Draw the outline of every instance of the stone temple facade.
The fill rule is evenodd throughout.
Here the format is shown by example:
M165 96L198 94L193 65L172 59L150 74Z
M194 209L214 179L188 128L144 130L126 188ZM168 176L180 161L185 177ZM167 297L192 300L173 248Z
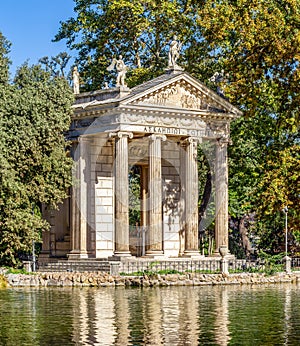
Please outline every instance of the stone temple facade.
M187 73L182 71L170 71L164 75L131 89L124 86L77 94L71 126L67 137L72 141L73 170L74 184L68 200L56 211L44 209L44 215L50 221L51 229L43 234L43 245L42 256L66 256L70 259L99 258L141 256L152 258L184 257L195 258L202 256L199 248L198 179L197 148L207 142L213 145L214 193L213 209L215 226L215 252L218 253L220 247L228 247L228 183L227 146L229 142L230 122L241 115L240 111L224 99ZM140 211L140 219L135 238L138 243L134 249L132 245L132 230L133 225L129 225L130 199L129 169L133 167L139 172L140 195L139 199Z

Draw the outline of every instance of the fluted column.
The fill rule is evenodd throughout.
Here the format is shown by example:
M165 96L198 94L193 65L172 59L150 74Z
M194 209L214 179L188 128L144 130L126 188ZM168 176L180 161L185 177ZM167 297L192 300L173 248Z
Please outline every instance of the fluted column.
M198 139L191 137L186 140L185 165L184 183L185 187L185 245L184 256L189 257L200 256L199 250L198 231L198 174L197 151Z
M71 211L71 230L70 234L71 238L71 251L68 255L69 260L70 259L88 258L87 249L88 210L87 206L88 200L88 189L90 177L89 156L89 140L84 137L79 137L77 148L74 152L75 169L74 172L74 185L72 190Z
M149 215L149 225L147 233L147 248L146 255L150 256L163 255L163 247L162 243L163 239L162 234L162 181L161 158L161 142L166 140L166 136L162 135L151 135L149 138L149 191L148 207Z
M228 141L221 139L216 142L216 157L215 180L216 189L215 208L215 237L216 245L215 254L219 254L219 250L220 246L226 246L228 249L228 168L227 151L227 147Z
M133 134L125 132L118 132L115 137L115 247L114 256L130 256L129 245L129 195L128 172L128 138L133 138Z

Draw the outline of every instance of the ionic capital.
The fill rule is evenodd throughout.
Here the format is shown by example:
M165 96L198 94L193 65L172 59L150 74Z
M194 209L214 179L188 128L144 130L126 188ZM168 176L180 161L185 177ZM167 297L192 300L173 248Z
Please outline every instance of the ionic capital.
M232 143L231 139L229 138L231 137L224 135L226 136L223 136L219 138L217 138L217 143L220 147L224 147L228 145L231 145Z
M149 139L153 141L158 140L156 139L160 139L162 141L166 141L167 137L165 135L157 134L153 134L149 136Z
M196 147L197 147L198 144L201 143L201 139L196 137L190 137L183 139L180 143L180 145L184 148L185 148L190 145L192 145Z
M189 144L197 144L201 142L201 140L199 138L195 137L189 137L184 140Z
M119 137L118 138L120 139L127 136L130 140L131 139L133 138L133 134L132 132L120 131L119 132L115 132L109 133L109 138Z

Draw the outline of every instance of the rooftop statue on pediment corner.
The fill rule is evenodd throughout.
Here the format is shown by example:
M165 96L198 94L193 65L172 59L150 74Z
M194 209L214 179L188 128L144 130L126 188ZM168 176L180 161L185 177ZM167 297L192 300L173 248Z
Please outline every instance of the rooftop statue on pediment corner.
M225 96L224 91L222 87L222 83L226 82L228 77L228 74L225 74L223 69L222 68L221 72L215 72L213 76L208 80L216 85L217 89L217 93L221 96L225 98Z
M177 61L180 55L180 52L182 47L182 43L179 42L176 35L174 35L172 41L171 40L168 56L168 69L177 70L182 70L182 69L178 64L177 66Z
M123 60L122 55L121 56L120 54L118 59L114 58L113 59L111 63L107 68L107 71L112 71L115 67L117 71L116 85L117 87L121 86L123 87L127 87L126 83L125 82L126 73L128 69Z

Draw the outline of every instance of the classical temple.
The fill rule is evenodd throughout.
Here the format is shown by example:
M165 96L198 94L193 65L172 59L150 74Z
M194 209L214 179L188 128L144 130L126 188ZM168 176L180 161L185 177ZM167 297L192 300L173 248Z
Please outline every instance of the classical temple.
M43 256L66 256L70 259L99 258L141 256L152 258L184 257L195 258L202 256L199 249L198 180L197 147L208 141L214 148L214 182L215 253L218 253L220 247L228 247L228 180L227 149L230 133L230 122L241 115L240 111L218 94L181 69L177 65L168 69L165 74L131 89L122 83L116 87L91 92L77 93L71 127L67 136L73 142L72 155L74 159L74 184L69 198L57 211L44 208L44 215L50 221L51 229L43 234ZM130 198L129 170L133 167L139 172L140 194L140 215L138 231L139 249L132 247L131 234L132 225L129 224Z

